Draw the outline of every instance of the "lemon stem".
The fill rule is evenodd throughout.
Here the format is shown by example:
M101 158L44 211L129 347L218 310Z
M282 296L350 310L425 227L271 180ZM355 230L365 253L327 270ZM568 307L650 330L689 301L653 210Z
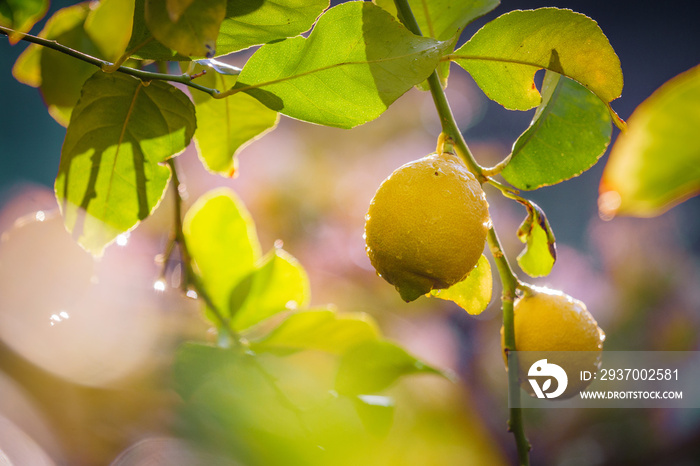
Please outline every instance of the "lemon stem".
M437 70L434 70L427 80L441 123L442 131L453 140L457 153L464 161L468 167L482 183L486 180L482 167L476 162L463 137L454 117L443 89L441 85ZM418 25L407 0L393 0L398 12L399 18L410 32L422 37L422 33Z
M502 306L505 344L509 367L514 369L508 371L508 380L510 408L509 430L514 434L519 464L523 466L529 465L529 455L530 445L525 435L521 409L513 406L519 406L520 391L517 366L517 353L515 353L514 313L513 308L516 290L519 283L503 251L495 229L490 227L487 234L487 240L495 261L503 285ZM488 181L487 172L477 163L468 147L456 122L441 84L436 69L429 77L427 81L441 122L442 130L453 142L456 152L464 161L468 167L482 183ZM398 13L399 18L412 33L418 35L422 34L407 0L394 0Z

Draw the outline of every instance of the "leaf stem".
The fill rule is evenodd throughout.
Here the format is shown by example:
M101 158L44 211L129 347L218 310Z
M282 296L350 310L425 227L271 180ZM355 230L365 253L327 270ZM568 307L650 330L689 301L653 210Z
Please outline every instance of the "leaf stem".
M498 270L503 287L502 298L502 305L505 346L509 367L517 368L508 371L508 386L510 410L509 429L514 434L520 466L528 466L530 445L524 433L522 414L519 404L520 390L518 376L517 353L513 352L515 348L514 315L513 306L519 282L504 254L495 230L492 225L487 232L487 240ZM513 190L493 180L489 179L483 167L478 164L471 153L455 120L436 71L434 71L427 80L440 119L443 132L453 140L456 151L482 183L487 181L505 192ZM394 0L400 18L406 27L415 34L422 35L407 0Z
M182 216L182 197L180 191L181 187L174 159L170 158L167 162L171 170L173 182L174 200L174 231L175 241L179 246L184 268L183 275L183 281L192 286L196 292L219 322L221 327L235 344L239 346L241 345L240 335L231 327L229 319L225 318L223 314L213 302L198 277L193 270L191 259L187 246L183 231Z
M219 90L209 88L193 82L191 77L187 74L175 75L145 71L123 66L113 69L115 64L109 62L87 54L58 43L58 42L28 34L24 34L21 39L65 54L98 67L103 70L116 71L133 76L145 81L158 80L180 83L208 94L215 97L219 94ZM17 32L12 29L0 26L0 34L8 36L12 33Z

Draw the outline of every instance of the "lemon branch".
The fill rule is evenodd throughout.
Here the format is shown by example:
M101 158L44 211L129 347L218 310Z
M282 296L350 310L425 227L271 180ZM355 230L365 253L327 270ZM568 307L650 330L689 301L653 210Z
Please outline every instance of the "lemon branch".
M508 389L510 406L519 406L520 390L518 376L517 353L515 353L514 310L513 311L516 290L519 286L519 282L503 252L501 245L493 225L487 232L487 240L498 270L503 285L502 302L503 322L506 351L508 355ZM494 180L490 180L488 176L497 172L499 167L492 171L485 169L478 164L471 153L457 124L439 80L437 71L433 71L428 80L429 87L440 119L442 130L452 141L457 154L463 159L468 167L482 183L488 181L494 184ZM519 465L524 466L529 465L529 455L530 445L525 435L523 425L522 412L520 408L510 407L508 428L514 435L516 443ZM409 30L418 36L422 34L409 5L407 0L394 0L400 19ZM506 186L498 186L500 190Z
M182 204L181 187L174 160L172 158L167 161L172 173L174 198L174 242L179 245L184 271L184 280L186 284L192 286L197 295L201 298L221 325L220 326L233 343L240 346L241 342L240 337L236 331L232 328L229 321L221 312L213 302L194 271L192 266L191 257L188 250L183 231L182 216ZM220 335L220 345L222 340Z
M159 73L140 70L125 66L116 66L118 65L71 48L61 44L55 41L28 34L23 34L22 40L42 46L65 54L98 67L104 71L111 72L116 71L136 77L144 81L159 80L180 83L213 96L217 96L220 92L216 89L212 89L198 84L192 81L192 77L188 74L174 75L163 73ZM0 34L8 36L12 33L17 32L12 29L0 26Z

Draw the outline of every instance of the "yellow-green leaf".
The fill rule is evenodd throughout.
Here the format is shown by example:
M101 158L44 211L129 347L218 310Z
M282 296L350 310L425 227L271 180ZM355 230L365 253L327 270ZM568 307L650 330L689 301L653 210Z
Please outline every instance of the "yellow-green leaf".
M487 96L510 110L527 110L540 104L540 95L533 80L536 70L544 68L571 78L585 86L607 104L621 95L623 79L619 60L608 40L594 20L573 11L553 8L542 8L537 10L513 11L505 14L488 23L450 57L469 72Z
M72 110L79 98L82 85L96 70L95 66L79 60L57 51L42 47L32 43L19 57L13 68L13 75L21 82L39 88L50 115L60 124L64 126L68 125ZM85 31L83 25L89 12L89 4L86 2L59 10L47 21L39 36L48 39L55 40L61 44L104 59L104 56Z
M198 274L213 303L219 312L228 314L230 299L233 290L243 278L253 270L261 255L260 247L252 218L242 202L234 192L226 188L220 188L208 192L199 198L188 211L183 222L183 230L190 254L195 263Z
M447 289L437 290L431 290L430 295L442 299L452 301L461 307L471 315L477 315L484 311L490 302L492 295L492 274L490 265L486 257L482 254L476 266L465 279Z
M379 337L379 330L373 318L366 313L341 313L328 309L301 311L292 314L268 334L261 338L251 342L251 348L255 351L271 351L281 353L287 353L302 350L316 350L336 354L342 354L352 347L364 341L375 340Z
M115 61L123 55L131 36L134 11L134 0L101 0L89 13L85 21L84 27L87 34L103 53L105 58L110 61Z
M555 184L579 175L594 165L603 154L608 146L612 132L611 117L607 106L587 89L576 82L551 71L546 71L542 86L543 99L535 114L529 127L518 139L513 146L512 157L501 174L508 182L517 188L528 190Z
M236 175L238 163L237 154L247 145L273 129L279 120L279 114L245 93L240 93L221 99L216 99L205 93L193 90L192 95L195 103L198 121L198 125L195 135L199 156L208 170L229 177ZM221 74L209 67L209 73L196 79L203 86L223 90L233 87L237 77Z
M437 65L446 43L413 35L381 8L366 2L348 2L332 8L322 15L308 38L298 37L264 45L249 59L239 77L236 87L248 93L272 109L294 118L329 126L349 128L371 121L383 113L390 104L416 84L427 78Z
M21 40L23 33L29 32L34 25L46 14L49 4L48 0L0 0L0 26L8 27L17 31L8 35L10 44L14 45Z
M276 248L264 258L261 265L257 267L251 278L250 289L245 300L238 309L231 309L232 316L232 326L238 330L248 328L275 314L288 310L306 307L310 299L310 287L308 277L303 267L292 255L281 249Z
M522 243L526 243L525 249L518 255L517 260L522 270L532 277L538 277L545 276L549 274L556 260L556 244L554 235L544 211L535 203L525 199L519 198L518 201L525 206L528 212L527 216L518 229L517 234Z
M609 218L616 214L649 217L659 215L688 198L700 193L700 139L697 134L700 127L700 65L675 77L663 85L634 111L628 121L628 130L619 136L613 147L601 181L599 205L602 216Z
M145 7L145 21L152 34L160 43L184 56L205 57L213 57L216 52L216 40L218 36L220 26L226 14L226 0L193 0L179 16L176 21L172 20L166 4L166 0L146 0Z
M187 96L172 85L156 80L147 85L135 78L119 73L108 74L98 71L85 84L68 126L61 154L61 159L55 185L56 195L67 228L84 248L95 255L100 255L105 247L120 234L131 229L152 212L161 200L170 177L170 170L161 163L185 149L194 133L195 125L194 108Z

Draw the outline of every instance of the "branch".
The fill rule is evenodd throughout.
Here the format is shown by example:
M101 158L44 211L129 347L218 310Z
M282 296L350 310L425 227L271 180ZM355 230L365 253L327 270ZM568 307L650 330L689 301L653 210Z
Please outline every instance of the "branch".
M519 406L520 389L518 377L517 353L512 352L516 349L515 343L514 320L513 306L516 292L519 282L504 254L495 230L492 226L488 231L487 239L503 285L502 305L505 346L509 367L514 369L508 370L508 386L510 410L509 429L514 434L518 455L519 465L528 466L530 445L524 432L521 408L512 406ZM469 168L479 179L482 183L488 181L501 189L509 190L508 188L488 178L488 172L476 162L467 145L455 120L439 80L438 74L435 70L427 80L439 115L443 131L454 141L454 146L458 154L462 157ZM422 35L419 27L411 10L407 0L394 0L401 20L408 29L415 34Z
M184 267L184 276L183 280L193 287L197 294L204 302L219 322L221 327L228 335L235 344L241 345L240 337L236 331L231 327L229 319L225 318L223 314L213 302L197 276L193 270L191 259L184 236L182 224L182 199L180 191L180 183L175 164L174 159L170 157L167 161L172 173L174 198L175 209L174 210L174 232L175 242L179 244L181 254Z
M218 96L219 92L217 89L212 89L192 82L192 78L189 74L175 75L145 71L123 66L113 69L115 65L107 61L84 53L61 44L55 41L27 34L24 34L21 40L36 44L65 54L98 67L103 70L116 71L133 76L145 81L158 80L180 83L208 94L214 97ZM0 26L0 34L8 36L16 30Z

